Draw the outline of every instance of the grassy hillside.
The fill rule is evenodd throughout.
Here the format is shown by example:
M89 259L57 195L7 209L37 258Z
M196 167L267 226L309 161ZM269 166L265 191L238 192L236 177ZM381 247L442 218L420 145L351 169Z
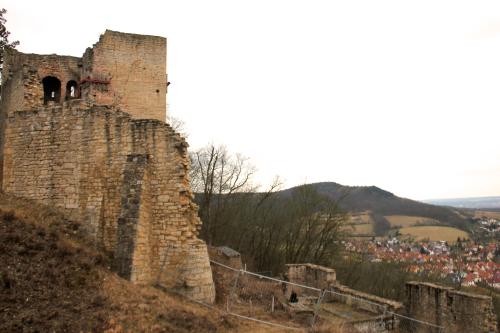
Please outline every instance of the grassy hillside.
M218 312L186 301L178 296L166 293L151 287L140 287L120 278L109 269L110 257L92 247L92 241L86 237L82 225L64 219L56 210L32 202L11 197L0 193L0 332L106 332L110 333L127 332L274 332L282 331L255 323L239 320L222 315Z

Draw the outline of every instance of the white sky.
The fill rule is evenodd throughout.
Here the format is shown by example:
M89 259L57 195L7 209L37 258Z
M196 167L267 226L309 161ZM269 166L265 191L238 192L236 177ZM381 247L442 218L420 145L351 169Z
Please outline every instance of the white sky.
M112 1L35 1L3 0L0 6L7 9L7 26L13 38L21 41L20 51L32 53L54 53L80 56L106 29L164 36L168 39L169 102L171 115L185 121L192 150L211 142L225 144L230 150L249 156L259 171L257 181L264 185L279 174L290 187L304 182L333 181L348 185L375 185L399 195L415 199L500 195L500 1L422 1L345 0L341 1L288 0Z

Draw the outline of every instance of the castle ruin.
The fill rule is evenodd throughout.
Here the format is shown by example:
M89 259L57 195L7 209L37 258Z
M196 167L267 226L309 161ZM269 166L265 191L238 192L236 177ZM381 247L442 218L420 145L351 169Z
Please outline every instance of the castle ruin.
M471 332L497 333L497 319L493 307L491 296L482 295L456 290L452 288L431 283L419 282L406 282L407 308L408 314L414 318L433 322L437 325L442 326L444 332L454 333ZM414 331L417 333L430 332L423 327L416 327ZM442 331L435 327L434 332L438 333Z
M206 246L197 236L200 224L189 183L187 142L166 123L166 38L132 34L107 30L93 47L86 50L82 57L26 54L13 50L5 50L2 78L0 121L0 181L4 192L62 208L70 218L80 220L99 246L113 255L115 269L122 276L134 282L144 284L160 283L195 299L213 302L215 293Z

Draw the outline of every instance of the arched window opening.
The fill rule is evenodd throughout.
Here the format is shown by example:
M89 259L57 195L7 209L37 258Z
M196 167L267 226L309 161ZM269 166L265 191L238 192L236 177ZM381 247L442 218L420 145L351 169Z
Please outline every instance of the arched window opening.
M66 98L67 100L70 99L78 98L77 83L76 81L72 80L71 80L67 82L66 89Z
M61 84L60 80L55 77L51 76L46 76L42 81L44 93L44 104L48 104L49 101L53 101L57 103L61 102L60 101L61 89Z

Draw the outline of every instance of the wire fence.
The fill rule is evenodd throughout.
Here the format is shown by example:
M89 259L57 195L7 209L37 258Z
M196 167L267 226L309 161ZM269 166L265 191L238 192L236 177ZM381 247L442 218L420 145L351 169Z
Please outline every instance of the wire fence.
M280 279L261 274L266 272L255 273L242 269L231 267L231 262L227 265L211 259L213 280L216 288L216 304L209 304L192 299L191 300L228 315L280 328L287 331L348 333L368 333L383 332L406 333L445 333L442 327L431 323L408 317L393 311L386 304L377 302L361 297L359 293L352 294L336 288L323 289L289 281L285 278ZM169 248L165 253L157 284L160 288L174 291L181 291L183 284L183 279L175 274L183 270L172 267L180 268L190 260L189 255L176 248Z
M228 314L295 331L352 333L356 332L365 333L385 332L404 333L445 333L443 327L430 323L412 318L390 311L387 306L363 298L329 289L321 289L267 276L236 268L211 260L217 292L217 307Z

